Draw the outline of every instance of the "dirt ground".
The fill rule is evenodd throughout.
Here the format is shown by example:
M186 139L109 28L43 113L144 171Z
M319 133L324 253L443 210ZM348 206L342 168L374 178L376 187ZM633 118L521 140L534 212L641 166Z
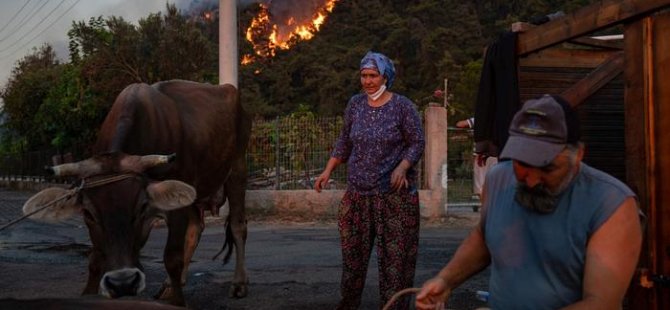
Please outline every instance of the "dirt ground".
M227 294L233 271L233 262L226 265L211 259L222 245L224 226L221 218L208 218L205 231L189 271L189 278L184 291L190 309L333 309L338 301L341 260L337 227L334 221L312 221L302 218L250 218L246 258L247 268L250 279L249 295L242 299L230 299ZM0 232L0 299L77 298L84 286L87 274L87 254L90 248L87 232L80 219L73 219L61 224L44 224L27 220ZM447 262L469 230L479 218L479 214L468 208L450 210L446 218L438 222L422 223L419 253L414 286L419 286L436 273ZM166 276L162 262L162 251L166 237L166 227L155 228L141 254L147 277L147 290L136 299L151 301ZM448 309L473 309L486 305L476 298L476 290L487 290L488 269L454 290ZM20 207L32 193L10 191L0 187L0 226L20 215ZM372 254L361 309L379 309L376 256Z

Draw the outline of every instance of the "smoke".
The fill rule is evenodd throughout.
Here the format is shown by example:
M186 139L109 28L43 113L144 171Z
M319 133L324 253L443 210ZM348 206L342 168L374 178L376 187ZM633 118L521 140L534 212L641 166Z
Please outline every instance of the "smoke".
M219 4L219 0L176 0L175 3L176 7L187 15L193 15L193 13L197 13L208 10L211 11L218 10ZM244 9L250 5L258 3L266 4L272 0L238 0L238 9Z
M8 36L0 45L0 75L0 88L6 82L12 68L17 61L31 52L32 47L38 47L45 43L49 43L55 48L58 58L63 61L67 61L68 55L68 44L67 32L71 27L72 21L86 21L90 18L100 16L106 17L113 16L119 16L133 23L151 13L161 12L165 10L165 1L108 0L86 1L68 0L64 4L77 4L69 11L65 12L67 6L49 2L43 10L39 10L23 24L16 27L21 31L10 32L6 30L0 33L3 37ZM243 10L251 5L260 3L267 7L271 18L269 23L277 25L277 36L282 37L287 37L296 25L306 24L313 16L328 0L238 0L238 9ZM205 11L218 11L219 0L168 0L168 3L174 3L178 9L190 16L196 16ZM0 19L6 22L10 20L14 14L18 14L20 6L27 3L23 0L1 0L0 5ZM47 20L31 32L30 30L40 20ZM56 14L50 17L46 14L53 9ZM27 7L36 7L42 4L31 4ZM22 15L17 18L15 22L22 20ZM57 20L58 14L66 12Z

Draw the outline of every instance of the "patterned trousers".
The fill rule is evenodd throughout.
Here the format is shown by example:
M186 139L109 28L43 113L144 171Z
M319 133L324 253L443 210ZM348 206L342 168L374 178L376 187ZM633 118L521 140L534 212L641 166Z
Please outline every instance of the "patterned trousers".
M420 222L419 203L418 192L410 193L406 191L375 195L361 195L354 192L347 191L341 201L338 218L343 262L343 269L341 283L341 301L336 309L358 309L365 284L366 275L373 245L376 245L379 268L380 310L397 291L413 286L418 246ZM391 309L408 309L411 298L407 295L399 299Z

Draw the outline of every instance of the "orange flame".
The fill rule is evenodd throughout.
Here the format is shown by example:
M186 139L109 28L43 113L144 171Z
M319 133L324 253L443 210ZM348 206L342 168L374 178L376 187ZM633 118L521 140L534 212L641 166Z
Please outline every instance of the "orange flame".
M245 65L253 62L253 56L249 55L250 54L245 54L242 59L241 62L242 65Z
M311 40L325 21L328 15L333 9L337 0L327 0L314 14L311 21L299 25L293 17L288 18L281 26L281 30L277 24L272 22L268 6L264 4L260 4L260 11L257 16L252 19L251 24L246 32L246 39L253 44L255 55L265 58L274 57L277 49L289 49L298 40ZM248 64L254 61L254 56L245 54L242 60L242 64Z

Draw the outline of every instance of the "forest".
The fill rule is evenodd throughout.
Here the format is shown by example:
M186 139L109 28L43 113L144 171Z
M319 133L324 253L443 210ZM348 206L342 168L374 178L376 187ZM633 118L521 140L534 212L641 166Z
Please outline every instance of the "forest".
M310 113L321 116L341 115L350 96L360 91L358 68L361 57L370 50L384 53L393 60L397 71L396 81L391 90L407 96L422 110L431 102L442 103L446 92L449 105L450 119L460 119L472 115L477 92L484 48L517 21L533 21L559 11L567 13L587 5L594 0L478 0L468 1L446 0L338 0L317 33L309 40L293 39L288 49L277 49L272 56L259 56L245 36L253 19L264 8L259 4L247 6L239 11L239 55L255 55L252 61L239 67L240 99L248 112L259 120L299 113ZM104 17L94 16L87 20L73 21L69 32L69 59L59 61L52 46L46 44L36 47L15 64L10 76L0 91L4 103L0 111L0 155L53 148L66 149L75 145L89 145L95 138L97 129L120 90L132 83L150 83L172 79L182 79L217 84L218 80L218 14L203 16L204 12L185 12L168 3L164 11L150 14L135 24L116 16ZM445 92L445 79L449 81Z

